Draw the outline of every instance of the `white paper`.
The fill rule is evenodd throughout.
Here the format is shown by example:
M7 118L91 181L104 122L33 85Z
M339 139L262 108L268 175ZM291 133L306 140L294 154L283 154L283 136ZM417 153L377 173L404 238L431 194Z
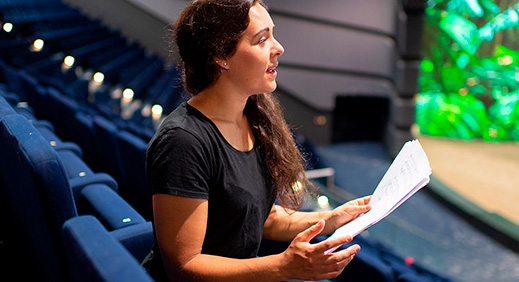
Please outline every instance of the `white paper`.
M372 209L365 214L337 229L329 238L334 238L348 235L355 236L381 220L388 215L415 193L426 185L430 180L431 170L428 159L418 140L406 142L403 147L388 169L372 195L370 202ZM337 247L326 251L326 253L333 252Z

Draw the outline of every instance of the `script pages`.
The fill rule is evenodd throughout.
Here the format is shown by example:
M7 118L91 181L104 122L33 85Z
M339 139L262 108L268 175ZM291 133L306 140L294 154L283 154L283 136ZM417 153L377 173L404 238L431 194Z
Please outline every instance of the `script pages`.
M392 212L399 206L427 184L430 180L431 170L428 159L418 140L415 140L406 142L377 186L371 198L370 203L372 207L370 211L354 220L339 228L332 234L330 238L348 235L355 236L381 220ZM336 247L327 251L326 253L334 251Z

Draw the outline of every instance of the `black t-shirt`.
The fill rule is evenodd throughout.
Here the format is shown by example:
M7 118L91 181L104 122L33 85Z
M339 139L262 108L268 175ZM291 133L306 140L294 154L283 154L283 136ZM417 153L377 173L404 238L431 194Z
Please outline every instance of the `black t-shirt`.
M236 258L251 258L257 255L263 232L263 227L275 200L273 181L267 170L257 145L251 151L243 152L236 149L227 142L213 122L187 103L184 103L167 117L149 144L147 156L147 171L148 183L151 194L159 193L208 200L208 216L207 229L201 253Z

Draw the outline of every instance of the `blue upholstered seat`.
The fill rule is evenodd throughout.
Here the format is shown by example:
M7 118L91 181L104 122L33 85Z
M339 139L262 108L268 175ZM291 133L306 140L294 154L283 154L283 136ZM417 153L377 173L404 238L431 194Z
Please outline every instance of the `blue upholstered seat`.
M20 240L30 253L27 253L28 257L36 259L35 269L48 281L65 281L67 272L64 263L64 255L60 237L60 228L67 219L77 216L77 213L71 190L62 188L68 186L68 180L65 174L60 173L63 169L56 152L28 121L23 115L5 115L0 122L0 166L7 196L13 210L13 215L18 225Z
M125 185L123 172L119 157L119 150L116 139L118 128L113 122L101 116L98 115L93 117L93 129L94 131L97 159L102 161L99 162L99 168L103 171L108 173L116 179L120 185L120 187L124 187Z
M111 232L112 236L122 244L141 262L148 253L155 241L151 222L147 221L130 205L125 201L113 190L102 184L93 184L85 187L82 191L77 203L79 214L89 214L95 216Z
M74 116L73 121L75 124L74 142L78 144L82 148L84 153L83 158L88 165L95 171L99 171L98 168L99 168L98 163L97 154L95 146L93 127L93 121L92 117L87 114L81 112L77 112Z
M72 51L76 49L92 43L106 39L113 36L113 33L109 31L106 27L100 25L98 21L90 20L91 24L88 26L92 26L93 30L83 33L79 33L75 36L63 39L56 43L59 49L60 50L70 55Z
M18 77L18 75L14 69L2 59L0 59L0 82L5 83L8 87L10 91L20 95L21 88L20 81ZM19 97L23 100L24 97Z
M81 216L68 220L63 227L63 241L72 275L72 281L83 281L87 282L104 281L104 282L135 281L144 282L153 280L134 257L109 233L97 219L91 216Z
M102 72L105 76L105 79L110 79L108 80L116 81L119 74L124 68L136 61L140 58L144 56L144 50L139 47L134 45L134 46L126 48L120 53L116 56L111 58L103 64L98 67L98 71Z
M61 228L65 221L78 215L78 210L86 210L102 219L107 226L115 231L114 237L123 240L124 245L134 248L132 252L141 259L145 253L149 251L154 241L150 223L145 221L134 209L110 188L103 184L93 184L84 186L81 190L76 191L76 201L69 182L69 177L59 154L26 118L18 114L8 114L0 117L0 166L3 194L7 195L7 199L17 226L12 231L18 233L20 243L26 247L27 257L35 259L35 268L46 281L67 281L69 274L64 262L64 252L61 240Z
M3 96L0 96L0 119L4 116L12 114L16 114L16 112L13 108L7 101Z
M119 41L114 44L106 47L110 48L104 48L98 51L91 54L86 60L85 65L91 68L96 69L103 65L105 62L109 61L120 54L125 52L127 47L126 40L122 39L124 40Z
M8 103L12 104L16 104L20 102L20 98L17 94L13 93L8 90L8 86L0 81L0 96L7 100Z
M69 182L76 200L78 198L83 188L91 184L103 184L109 187L116 192L118 189L118 184L113 177L108 174L104 173L97 173L93 172L87 164L79 157L71 151L67 150L61 150L57 151L60 158L64 165L65 171L69 179Z
M52 111L45 102L46 98L46 92L44 87L39 84L35 77L24 71L18 71L18 78L20 82L21 89L18 93L25 102L28 102L31 107L33 107L35 114L39 119L48 120L52 120Z
M77 102L66 96L61 93L55 89L51 88L47 88L44 94L46 98L44 103L50 112L50 116L49 120L51 120L55 126L58 136L65 140L72 140L74 132L74 127L70 124L76 112L80 111L80 107Z
M77 64L87 64L90 57L105 49L124 43L124 38L117 36L113 36L99 41L91 42L90 44L86 44L80 47L74 49L70 51L70 55L76 58Z
M124 189L121 189L120 194L140 213L147 219L151 219L151 210L149 200L149 196L146 184L145 167L145 156L147 147L147 143L143 140L127 131L122 130L117 132L116 138L121 166L125 177L125 185Z

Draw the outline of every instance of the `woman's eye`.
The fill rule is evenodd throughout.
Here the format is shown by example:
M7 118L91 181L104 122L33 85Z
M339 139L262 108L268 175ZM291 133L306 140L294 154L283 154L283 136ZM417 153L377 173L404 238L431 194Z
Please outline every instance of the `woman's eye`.
M259 43L264 43L268 38L265 36L264 36L260 38Z

